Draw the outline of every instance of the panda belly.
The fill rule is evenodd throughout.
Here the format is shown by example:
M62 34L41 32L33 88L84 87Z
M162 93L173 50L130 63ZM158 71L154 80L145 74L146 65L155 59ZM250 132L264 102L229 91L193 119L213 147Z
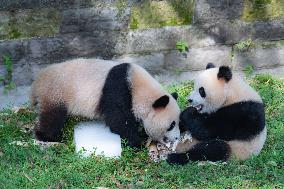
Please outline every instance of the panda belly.
M266 126L261 133L249 141L232 140L227 142L229 144L230 148L230 157L234 157L240 160L244 160L247 159L253 155L258 155L263 147L264 144L266 139L267 133L267 131Z

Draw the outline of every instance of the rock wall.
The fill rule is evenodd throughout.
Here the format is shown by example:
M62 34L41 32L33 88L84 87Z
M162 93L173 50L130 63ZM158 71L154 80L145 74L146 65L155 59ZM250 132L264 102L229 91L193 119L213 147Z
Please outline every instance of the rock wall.
M252 19L251 13L247 17L248 0L188 0L186 6L190 6L189 11L191 15L178 12L173 16L167 16L160 20L151 21L147 20L140 21L133 13L134 7L137 14L142 6L144 13L148 12L146 8L150 7L151 15L146 18L151 20L151 16L161 14L154 8L169 10L171 15L178 6L179 0L158 1L152 6L151 1L142 1L108 0L104 1L88 0L39 0L1 0L0 5L0 58L5 55L11 57L13 62L13 79L17 85L29 85L33 80L39 69L51 64L77 57L94 57L106 59L114 59L121 62L132 62L140 64L154 74L160 76L161 80L177 80L190 78L195 72L203 69L208 62L213 62L218 65L228 65L237 70L241 70L251 64L256 72L267 72L276 74L283 77L284 73L284 18L284 1L279 0L280 12L275 16ZM190 47L186 59L175 49L176 41L186 41ZM237 48L236 44L241 44L251 39L252 43L243 49ZM6 72L3 60L0 60L0 76ZM184 25L186 21L190 21L190 24ZM150 28L154 26L161 26L157 28ZM146 23L150 23L148 29Z

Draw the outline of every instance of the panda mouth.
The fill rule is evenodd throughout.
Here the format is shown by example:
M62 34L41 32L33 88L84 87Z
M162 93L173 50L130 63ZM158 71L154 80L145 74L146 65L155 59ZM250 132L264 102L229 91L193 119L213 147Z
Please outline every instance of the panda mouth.
M197 111L201 111L203 109L203 105L201 104L199 104L192 107L196 108Z

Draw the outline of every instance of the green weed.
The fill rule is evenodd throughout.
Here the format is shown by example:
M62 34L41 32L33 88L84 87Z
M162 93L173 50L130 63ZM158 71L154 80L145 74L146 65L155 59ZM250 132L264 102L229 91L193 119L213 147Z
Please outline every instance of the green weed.
M183 41L180 41L176 42L176 49L180 52L182 53L187 52L189 51L189 47L187 43Z
M243 41L241 41L238 43L234 45L234 49L239 50L237 51L243 52L247 51L253 46L253 42L251 38L248 39Z
M6 72L5 75L0 77L0 83L1 81L4 85L4 93L8 93L8 92L16 87L16 86L12 79L13 69L13 65L11 57L3 55L5 56L1 57L3 58L3 62L4 66Z
M254 70L253 66L252 65L248 65L243 69L243 73L244 72L246 77L247 77L251 76Z

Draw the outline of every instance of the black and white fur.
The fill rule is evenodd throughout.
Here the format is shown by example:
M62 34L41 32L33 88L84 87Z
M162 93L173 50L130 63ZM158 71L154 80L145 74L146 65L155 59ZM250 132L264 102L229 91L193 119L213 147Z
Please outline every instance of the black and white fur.
M139 125L142 124L147 135L154 140L167 142L176 140L180 137L180 133L178 124L180 111L175 98L163 89L161 85L142 68L138 65L126 63L118 64L112 61L108 61L93 59L76 59L66 62L52 65L42 70L35 81L32 86L31 99L32 104L39 103L40 111L40 124L35 131L36 138L43 141L60 141L65 120L68 114L73 115L81 116L92 119L104 119L106 124L113 133L119 134L122 138L127 140L129 145L133 147L139 147L142 143L144 139L139 136Z
M254 89L253 89L238 76L232 73L229 67L223 66L217 68L211 63L207 65L206 70L197 77L194 84L194 90L190 95L188 99L192 106L183 111L180 116L180 124L181 132L186 131L192 133L193 141L180 146L179 153L170 154L167 160L169 163L184 164L190 160L195 161L199 160L220 161L225 161L232 157L242 160L249 158L250 156L259 154L263 146L266 139L266 132L264 106L260 97Z

